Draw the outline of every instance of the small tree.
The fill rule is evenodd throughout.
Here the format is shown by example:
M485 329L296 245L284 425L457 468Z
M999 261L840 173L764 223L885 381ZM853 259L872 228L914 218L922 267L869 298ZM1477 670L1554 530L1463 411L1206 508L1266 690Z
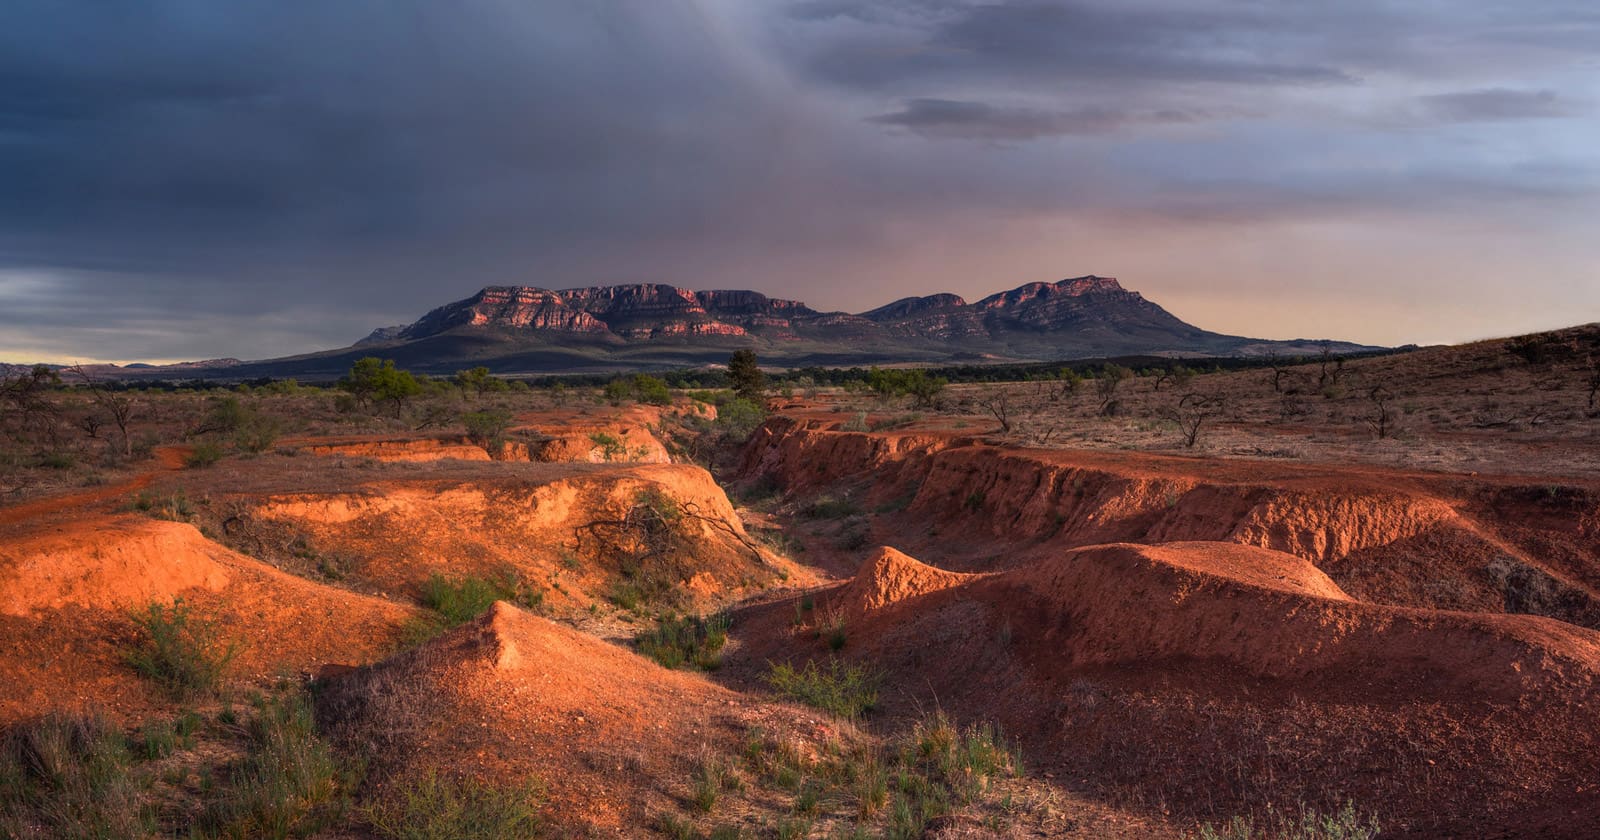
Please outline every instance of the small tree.
M1267 354L1267 360L1271 370L1271 375L1270 379L1274 393L1282 393L1284 380L1291 374L1291 365L1275 350Z
M1097 394L1101 397L1099 406L1102 413L1110 413L1115 402L1116 394L1123 383L1134 378L1135 374L1133 370L1116 364L1107 364L1096 381Z
M121 439L123 456L132 457L130 426L135 406L132 398L122 394L113 394L90 376L81 365L75 365L72 369L90 391L95 402L110 418L118 430Z
M905 380L907 393L913 398L913 408L933 408L939 403L939 398L947 386L948 382L947 378L929 376L924 370L918 369L907 373Z
M1320 344L1318 359L1319 369L1317 386L1319 391L1323 392L1324 396L1328 396L1332 387L1338 385L1344 373L1345 358L1333 354L1331 341L1323 340Z
M476 445L481 447L492 456L502 449L504 442L504 435L512 420L511 414L501 409L466 413L462 417L468 438Z
M57 436L56 431L58 412L55 405L46 395L61 383L59 375L53 370L43 365L35 365L31 370L16 375L0 377L0 426L13 438L20 440L33 437L42 432L54 444Z
M363 408L378 401L392 403L395 415L399 416L406 400L421 393L422 385L410 372L397 369L393 360L381 360L375 357L365 357L354 363L349 374L339 381L338 387L352 395Z
M1393 394L1380 384L1370 388L1368 392L1368 399L1373 408L1366 422L1369 427L1379 439L1387 438L1392 432L1393 423L1395 418L1389 404L1393 398Z
M1586 381L1587 391L1587 405L1589 410L1593 411L1597 406L1597 400L1600 400L1600 349L1585 358L1585 367L1588 375Z
M728 376L731 387L739 398L758 404L764 402L765 375L759 367L756 355L751 349L742 349L733 353L728 362Z
M1156 370L1153 390L1160 392L1162 384L1171 383L1178 390L1183 390L1190 385L1195 375L1194 371L1181 364L1179 364L1171 368Z
M1002 433L1009 433L1012 428L1012 408L1009 396L1004 386L997 386L981 394L976 403L994 417L1000 425Z
M666 382L659 378L646 374L636 374L632 381L632 387L639 401L648 405L667 406L672 403L672 394Z
M1189 393L1183 395L1168 413L1169 418L1178 423L1185 447L1193 448L1197 443L1202 427L1208 419L1222 412L1226 406L1222 397Z
M480 397L486 393L505 391L509 389L508 383L504 380L491 375L489 369L483 365L469 369L457 371L453 379L454 383L461 388L463 395L474 394Z
M1084 379L1077 371L1071 368L1062 368L1058 379L1059 385L1059 398L1068 399L1076 395L1082 386Z

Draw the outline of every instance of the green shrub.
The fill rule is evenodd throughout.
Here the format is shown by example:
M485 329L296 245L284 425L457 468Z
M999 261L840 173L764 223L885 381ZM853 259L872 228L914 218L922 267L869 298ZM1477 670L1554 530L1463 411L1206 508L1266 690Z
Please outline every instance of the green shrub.
M861 511L858 505L846 498L837 498L830 495L824 495L812 501L802 512L805 517L813 519L838 519L858 515Z
M606 462L625 460L627 456L627 448L625 443L616 436L603 432L595 432L590 435L591 442L600 449L603 457Z
M1358 811L1353 803L1348 802L1336 812L1324 814L1312 809L1302 808L1298 814L1271 812L1259 818L1236 817L1224 824L1218 825L1209 824L1201 827L1198 834L1199 840L1372 840L1380 835L1381 827L1375 816Z
M742 397L722 404L719 409L716 427L723 437L733 442L742 442L748 439L766 418L765 406Z
M254 419L255 412L241 404L237 397L230 395L211 398L209 408L199 428L195 430L195 434L216 433L232 433Z
M225 781L216 789L199 821L202 826L219 836L231 838L281 838L307 836L338 822L348 807L350 793L360 775L339 762L328 743L317 735L310 705L304 696L297 695L257 702L255 715L246 726L247 754L225 772Z
M461 416L468 437L474 444L483 448L494 455L502 446L505 432L511 425L513 415L503 410L487 410L467 413Z
M810 661L799 671L786 662L771 665L765 680L777 691L791 698L847 719L857 719L876 706L882 676L862 666L851 665L834 658L826 667L819 667L815 661Z
M394 840L530 840L543 836L543 825L538 810L542 795L537 783L503 787L469 778L446 776L429 770L414 779L395 785L382 803L365 810L366 819L380 836Z
M66 452L53 452L43 455L39 460L39 466L50 469L65 470L74 468L78 461L74 454Z
M56 837L64 840L149 837L156 829L156 815L143 794L146 786L132 771L133 759L125 736L113 724L96 715L82 716L51 716L31 726L14 729L0 746L0 837Z
M154 518L174 521L187 522L193 517L194 511L184 489L180 488L172 493L164 496L147 494L143 491L139 492L132 501L133 508Z
M672 395L666 382L656 377L645 374L638 374L633 377L633 389L640 402L657 406L666 406L672 404Z
M1020 776L1021 760L992 727L977 725L959 728L940 712L923 717L912 728L882 745L867 737L842 737L827 741L813 753L787 738L775 739L756 729L749 731L740 757L764 793L782 791L792 794L792 820L779 820L773 830L781 837L804 837L806 824L817 819L849 821L844 833L829 836L876 837L910 840L924 836L931 820L980 802L1005 809L1004 800L997 801L996 779ZM847 817L837 809L851 808Z
M194 445L191 451L185 458L184 462L186 467L193 469L210 467L219 461L224 456L224 451L220 444L209 442L203 442Z
M229 664L237 653L237 644L224 638L212 623L194 617L180 597L168 607L153 601L144 612L133 616L142 638L137 648L127 653L126 660L141 674L156 682L175 697L183 698L212 693L217 690Z
M265 452L272 448L280 435L281 425L277 419L257 415L238 429L235 435L235 445L242 451L255 454Z
M705 670L714 670L721 666L720 651L726 642L730 620L725 614L707 618L692 616L664 619L652 630L641 634L635 639L640 652L668 668L675 668L690 664Z
M447 628L454 627L472 620L486 612L496 601L505 600L530 609L537 608L543 601L543 591L526 586L512 569L496 578L481 577L470 575L449 577L435 572L421 587L421 600L423 606L438 613Z

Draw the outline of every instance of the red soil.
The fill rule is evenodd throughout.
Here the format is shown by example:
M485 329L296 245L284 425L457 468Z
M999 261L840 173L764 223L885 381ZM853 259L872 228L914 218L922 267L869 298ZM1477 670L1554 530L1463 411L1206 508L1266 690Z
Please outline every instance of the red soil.
M84 510L97 507L108 501L121 499L148 486L159 472L180 470L184 467L184 460L192 448L185 446L165 446L154 449L155 464L126 480L88 490L52 496L22 504L0 507L0 527L29 522L63 512Z
M0 694L0 725L62 708L98 707L131 720L161 707L165 700L123 663L123 653L136 639L130 614L153 602L168 604L178 596L240 646L234 665L234 677L253 679L310 672L327 662L370 661L393 649L400 626L416 611L403 606L331 588L284 573L207 540L191 525L125 515L74 521L70 526L11 532L0 552L0 680L16 689Z
M780 419L765 426L745 454L744 475L769 475L793 495L853 485L869 506L909 499L903 514L886 518L878 537L918 554L932 552L961 571L979 571L1028 561L1032 547L1060 548L1117 542L1224 541L1285 551L1310 560L1367 600L1395 605L1505 610L1488 593L1498 581L1485 567L1503 557L1507 575L1532 580L1534 588L1555 593L1527 610L1600 628L1600 483L1551 485L1540 477L1477 477L1271 462L1223 461L1143 454L998 449L964 438L927 433L896 435L831 432ZM1397 553L1410 568L1394 573ZM998 542L1012 549L997 557L992 549Z
M1454 824L1515 827L1524 814L1560 802L1580 824L1600 826L1600 801L1592 782L1600 761L1588 736L1600 707L1600 634L1541 617L1476 615L1370 605L1353 601L1310 563L1286 554L1226 543L1180 543L1158 546L1114 545L1069 551L1007 572L942 579L909 597L886 599L877 610L860 610L862 592L878 591L886 562L931 581L915 561L883 552L851 582L819 600L819 608L850 611L848 654L889 672L904 694L890 699L889 712L906 713L935 701L963 716L995 719L1027 741L1031 761L1109 795L1146 804L1159 801L1191 813L1304 802L1333 808L1348 797L1381 811L1387 828L1432 836ZM743 667L768 659L826 655L817 643L797 644L786 625L795 611L786 602L751 614L741 625Z
M481 619L381 664L319 680L318 713L345 746L376 757L378 774L394 779L431 769L489 778L503 784L534 778L546 782L549 815L568 832L584 828L608 836L618 832L641 833L657 813L679 810L674 798L686 796L691 759L707 748L728 756L745 727L770 715L741 696L688 672L667 670L629 651L501 603Z
M660 494L692 512L679 527L692 551L682 570L687 591L704 595L707 606L774 577L773 558L752 544L726 496L707 471L695 466L631 464L567 474L565 478L524 479L513 473L468 482L389 478L339 492L288 493L238 498L256 540L282 543L295 535L324 555L349 558L349 573L382 592L405 593L432 574L494 574L510 568L535 586L546 587L546 603L584 608L604 597L618 571L615 557L604 556L584 526L597 520L620 520L644 493Z

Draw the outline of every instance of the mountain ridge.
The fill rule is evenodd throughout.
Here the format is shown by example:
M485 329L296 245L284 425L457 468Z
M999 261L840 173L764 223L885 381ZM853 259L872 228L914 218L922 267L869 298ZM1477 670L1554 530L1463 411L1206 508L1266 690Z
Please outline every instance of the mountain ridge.
M1052 282L1031 282L972 301L948 292L906 297L860 313L815 310L803 302L745 289L693 290L660 282L550 289L537 286L487 286L470 296L429 310L412 323L378 328L349 347L267 360L219 365L213 375L240 378L271 376L325 377L342 374L356 357L379 355L421 372L444 373L481 364L498 373L573 373L694 367L722 363L735 348L753 348L767 365L778 367L1032 362L1132 356L1211 357L1315 354L1326 346L1340 354L1384 349L1346 342L1264 340L1211 332L1185 322L1112 277L1091 274ZM145 379L175 373L204 376L208 370L191 363L118 370Z

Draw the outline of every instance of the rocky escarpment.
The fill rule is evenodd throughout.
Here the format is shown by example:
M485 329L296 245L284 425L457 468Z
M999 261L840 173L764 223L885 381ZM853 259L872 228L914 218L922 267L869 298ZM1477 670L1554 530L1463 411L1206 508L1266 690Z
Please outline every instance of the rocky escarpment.
M954 571L985 572L1024 564L1034 551L1119 542L1152 543L1203 540L1249 545L1292 554L1315 564L1361 600L1399 606L1536 614L1600 630L1600 555L1593 540L1562 538L1579 517L1561 506L1568 498L1519 494L1458 480L1433 487L1426 482L1304 468L1263 476L1247 465L1198 471L1181 460L1061 451L1018 451L983 445L974 439L929 433L887 434L844 432L779 417L758 430L745 454L744 475L765 477L794 497L847 492L863 507L893 509L898 544L914 552L925 547L966 546ZM1583 505L1593 507L1591 496L1575 497Z
M877 550L850 582L811 594L818 615L847 617L849 637L843 656L892 673L905 696L885 698L885 716L934 705L957 715L992 719L1027 745L1032 765L1116 795L1133 795L1203 817L1256 807L1336 809L1345 801L1380 805L1385 837L1587 837L1586 831L1524 831L1547 808L1571 826L1593 826L1600 812L1591 781L1599 763L1587 733L1600 695L1600 633L1544 618L1440 611L1369 604L1353 598L1307 559L1267 549L1223 542L1181 542L1150 545L1121 543L1049 550L1016 569L955 576L886 547ZM794 652L795 600L741 614L743 636L760 639L739 657L823 660L837 655L820 644Z
M435 309L411 325L378 329L361 342L365 346L433 341L428 352L437 354L440 338L472 339L493 336L502 341L549 345L635 345L660 341L677 346L709 339L706 361L724 358L728 345L757 346L769 359L803 351L806 364L822 361L923 361L974 357L1054 360L1073 357L1158 353L1224 355L1235 352L1265 352L1260 342L1207 332L1182 321L1111 278L1091 275L1049 283L1031 283L972 302L948 293L905 298L861 314L819 312L798 301L775 298L750 290L695 291L666 284L634 284L554 290L527 286L485 288L472 297ZM519 350L507 346L501 350L513 358ZM510 369L489 359L491 368Z

